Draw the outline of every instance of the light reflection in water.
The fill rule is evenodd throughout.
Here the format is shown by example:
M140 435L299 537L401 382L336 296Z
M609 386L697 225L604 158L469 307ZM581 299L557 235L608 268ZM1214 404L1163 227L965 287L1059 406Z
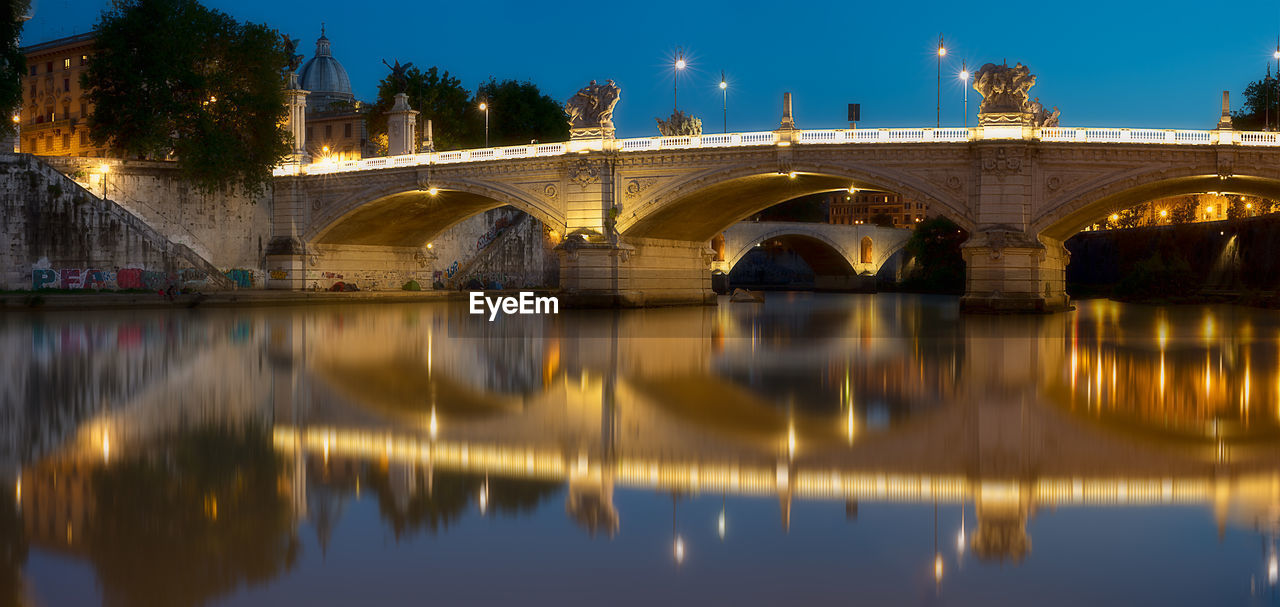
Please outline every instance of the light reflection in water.
M228 597L247 579L270 583L295 566L311 535L325 554L353 508L370 507L396 542L440 541L470 517L517 516L531 526L567 516L584 535L626 544L625 527L643 536L654 513L633 505L638 494L671 495L671 535L656 534L686 572L719 554L677 524L675 502L727 537L726 500L771 503L782 530L809 528L824 516L816 505L841 502L850 522L861 509L905 512L913 505L960 505L942 525L955 533L956 552L923 544L913 571L932 565L934 584L967 576L959 561L969 551L982 563L1055 558L1062 546L1032 541L1033 525L1055 525L1056 510L1204 508L1221 529L1241 529L1272 543L1280 526L1280 461L1274 447L1280 425L1280 340L1255 340L1252 335L1277 335L1276 319L1255 311L1146 308L1085 301L1075 313L1035 318L957 317L952 300L885 296L777 297L764 305L590 313L518 323L477 324L447 305L208 313L199 320L141 325L131 318L24 322L5 319L0 336L16 364L1 404L15 422L3 452L15 462L13 511L32 546L74 555L104 569L126 560L96 547L144 524L126 514L131 506L147 508L145 523L181 529L196 539L148 568L215 562L225 542L240 542L230 554L265 555L215 581L189 570L172 574L189 582L168 599ZM126 600L147 591L141 570L108 579L102 593ZM735 544L748 545L762 533L757 508L735 510ZM1276 584L1274 548L1259 557L1255 540L1249 558L1257 578ZM253 540L226 527L250 517L258 521ZM721 497L718 509L698 513L699 496ZM834 550L833 543L794 535L814 550ZM174 499L186 509L151 507ZM974 525L965 521L964 506L974 507Z

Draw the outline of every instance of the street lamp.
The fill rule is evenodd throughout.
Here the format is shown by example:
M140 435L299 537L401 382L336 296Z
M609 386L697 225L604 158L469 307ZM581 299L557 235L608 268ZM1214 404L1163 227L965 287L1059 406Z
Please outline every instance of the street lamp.
M105 200L107 199L107 176L110 171L110 166L106 164L102 164L99 169L101 174L102 184L102 190L103 192L102 199Z
M940 74L941 60L947 53L944 43L943 35L940 32L937 50L937 127L940 127Z
M959 74L959 78L962 80L962 85L964 89L964 125L967 129L967 93L968 87L967 83L971 75L967 68L966 62L962 61L962 69Z
M1280 36L1276 36L1276 52L1271 54L1272 58L1275 58L1276 62L1276 78L1280 80ZM1276 109L1276 122L1280 122L1280 109ZM1276 104L1277 108L1280 108L1280 99L1276 99ZM1271 88L1267 88L1267 92L1271 92ZM1268 67L1267 72L1270 72L1270 67Z
M727 83L725 79L724 71L722 69L722 77L719 86L722 92L722 107L724 123L724 133L727 133Z
M489 147L489 105L485 102L481 102L479 105L479 109L485 113L485 148Z
M675 70L673 77L673 113L678 111L678 78L680 74L688 65L681 49L677 48L674 66Z

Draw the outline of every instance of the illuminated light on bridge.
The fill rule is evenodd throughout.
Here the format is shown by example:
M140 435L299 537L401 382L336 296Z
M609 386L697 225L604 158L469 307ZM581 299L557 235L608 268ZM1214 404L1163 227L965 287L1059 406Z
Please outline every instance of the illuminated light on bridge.
M1025 137L1020 126L1014 136L1001 136L991 128L950 127L946 128L906 128L802 130L794 132L794 143L798 145L938 143L964 143L986 139L1030 139L1044 142L1200 145L1280 146L1280 133L1249 131L1059 127L1040 127ZM483 148L341 161L326 158L308 165L283 165L274 170L274 176L333 173L418 166L561 156L581 151L572 147L570 142ZM626 152L682 149L725 148L792 145L793 141L783 134L771 131L745 133L709 134L698 136L662 136L608 140L609 151Z
M1209 503L1224 486L1213 476L1180 478L1167 477L1041 478L1032 481L972 479L962 475L945 475L852 471L816 466L812 469L798 466L791 472L785 463L778 465L689 462L622 456L607 466L616 486L759 496L776 495L781 487L787 487L796 498L869 501L963 503L967 498L988 503L1016 503L1024 497L1045 505L1137 505ZM557 449L421 440L413 436L393 436L385 432L318 428L298 429L278 427L273 430L273 442L278 451L289 453L300 446L313 452L322 449L325 435L332 436L331 449L336 455L374 459L386 456L389 460L429 462L436 468L520 478L566 481L577 471L577 453L571 457ZM1274 475L1262 474L1236 479L1246 492L1253 482L1270 488ZM605 473L604 467L592 465L590 474Z

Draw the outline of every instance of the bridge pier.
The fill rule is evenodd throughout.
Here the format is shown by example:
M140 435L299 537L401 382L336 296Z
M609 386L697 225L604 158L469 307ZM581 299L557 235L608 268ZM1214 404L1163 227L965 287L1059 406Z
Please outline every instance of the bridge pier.
M707 243L644 238L593 242L581 237L570 237L557 247L560 259L560 292L567 305L594 307L625 307L715 304L716 297L711 285L711 268L714 252Z
M996 226L986 230L974 233L961 247L966 266L966 289L961 301L961 310L965 312L984 313L1014 313L1063 311L1069 308L1069 298L1065 291L1065 269L1070 256L1061 241L1042 236L1037 239L1009 226Z

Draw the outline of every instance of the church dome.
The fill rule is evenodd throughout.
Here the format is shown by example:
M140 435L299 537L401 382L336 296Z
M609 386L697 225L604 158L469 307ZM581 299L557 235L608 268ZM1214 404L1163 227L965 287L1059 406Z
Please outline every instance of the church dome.
M309 91L308 100L308 110L313 112L326 110L335 101L354 101L351 84L346 71L338 60L332 56L330 42L326 36L323 27L321 37L317 40L315 55L304 64L300 71L300 84L303 90Z

